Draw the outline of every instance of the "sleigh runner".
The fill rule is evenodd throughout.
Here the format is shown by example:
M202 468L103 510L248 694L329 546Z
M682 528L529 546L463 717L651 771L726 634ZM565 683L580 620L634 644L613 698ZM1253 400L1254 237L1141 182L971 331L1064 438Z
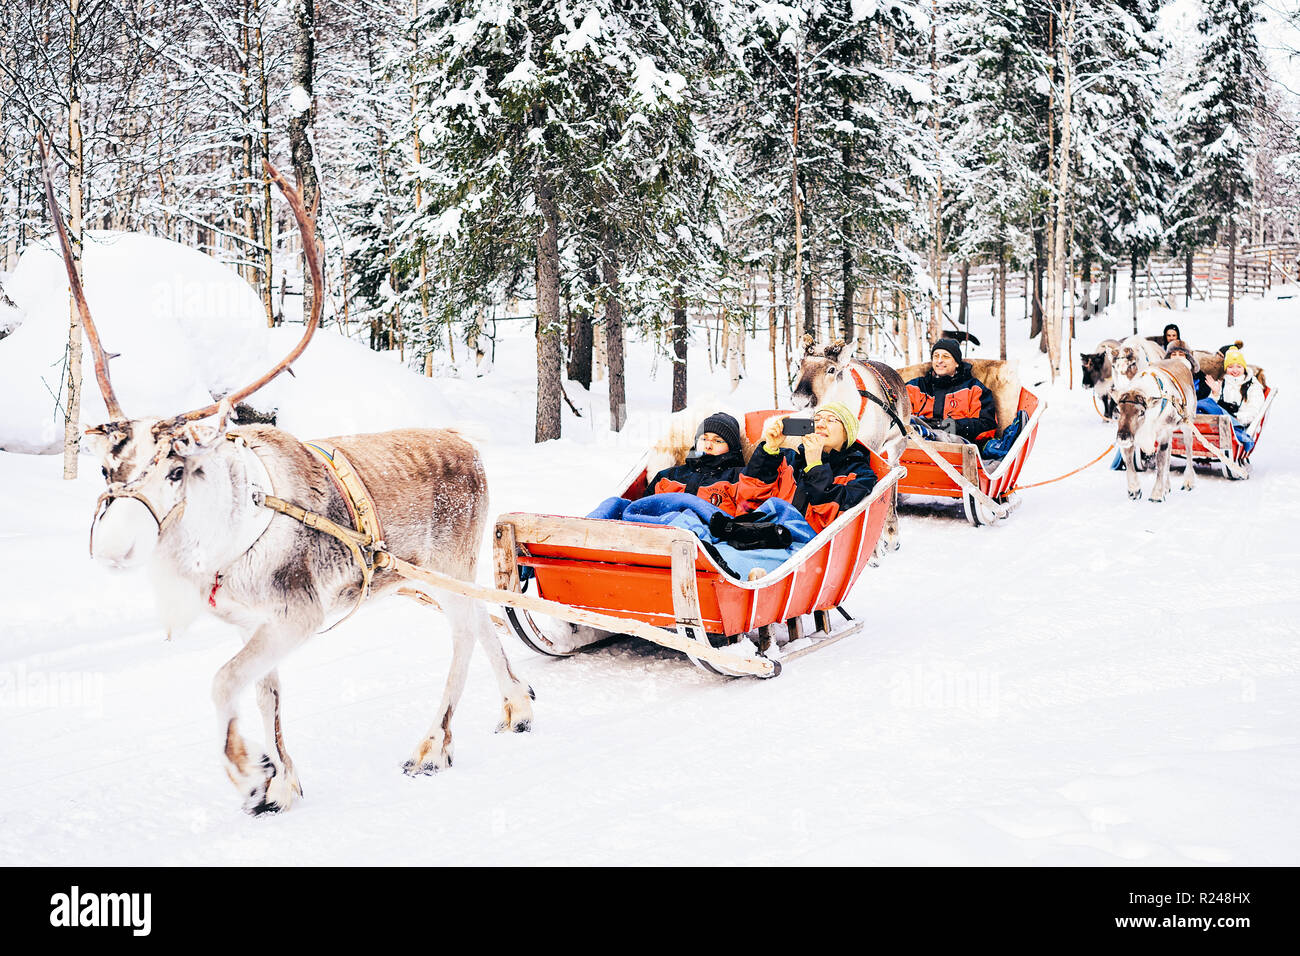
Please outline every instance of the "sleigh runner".
M512 630L525 644L542 654L564 657L616 634L631 634L684 653L699 667L722 675L774 677L784 663L856 633L863 626L841 607L878 545L893 489L905 472L872 453L872 465L879 479L870 496L845 512L777 568L754 581L742 580L723 567L696 537L684 529L631 522L521 513L504 514L498 518L494 539L495 580ZM639 497L646 484L645 462L624 482L623 497ZM754 436L773 411L747 414L747 430ZM815 628L805 631L804 618L811 614ZM536 612L566 623L540 619ZM529 608L527 598L540 603Z

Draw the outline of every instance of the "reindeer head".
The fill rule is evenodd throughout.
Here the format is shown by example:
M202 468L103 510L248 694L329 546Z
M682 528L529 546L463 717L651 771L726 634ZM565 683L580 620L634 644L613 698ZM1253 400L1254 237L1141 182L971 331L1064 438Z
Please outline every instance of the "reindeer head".
M841 356L846 344L842 339L827 345L815 345L811 336L804 335L804 355L796 375L796 381L792 391L792 403L796 409L813 407L823 402L839 382L843 371Z
M1155 450L1155 429L1146 426L1154 424L1163 401L1158 391L1150 387L1150 382L1145 375L1133 381L1119 395L1116 402L1116 445L1123 450L1136 442L1142 454L1152 454Z
M91 532L91 556L119 569L138 565L150 557L159 538L183 515L188 494L193 494L193 484L203 480L202 457L218 445L225 429L176 419L162 421L145 419L112 423L88 429L84 439L90 451L100 459L107 487L98 502Z
M253 383L208 406L167 419L131 419L124 413L112 387L108 366L111 357L103 349L74 265L64 224L55 198L44 143L40 141L48 207L62 248L71 289L94 360L95 374L112 421L86 430L87 447L99 457L107 486L97 505L91 532L91 555L116 567L134 566L151 554L157 542L184 513L187 499L193 497L204 478L204 458L222 444L229 409L274 378L304 351L319 322L323 286L320 244L316 236L313 214L308 212L299 193L268 163L266 169L291 205L301 231L314 291L312 310L302 339L278 365ZM199 424L216 414L216 424Z
M1108 353L1104 351L1093 353L1082 353L1080 356L1082 368L1082 383L1085 388L1092 388L1110 378L1111 368L1110 357Z
M1133 346L1125 345L1120 348L1113 362L1114 374L1117 381L1133 381L1146 364L1146 355Z

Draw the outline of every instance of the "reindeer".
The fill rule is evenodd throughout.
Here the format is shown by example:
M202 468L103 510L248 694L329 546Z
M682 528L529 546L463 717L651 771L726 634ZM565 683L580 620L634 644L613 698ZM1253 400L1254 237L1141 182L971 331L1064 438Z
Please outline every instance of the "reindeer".
M1163 502L1170 488L1170 448L1175 428L1181 427L1185 449L1192 449L1196 397L1189 363L1180 357L1153 363L1122 385L1117 397L1116 440L1126 468L1128 495L1137 501L1142 495L1136 464L1136 454L1155 455L1156 477L1149 501ZM1193 457L1189 450L1182 488L1190 491L1194 485Z
M129 419L115 398L104 353L70 256L66 233L46 167L46 197L65 257L71 288L94 358L96 376L112 421L87 430L87 445L100 459L107 484L92 521L91 550L94 559L117 568L149 565L163 620L174 629L206 611L243 630L243 647L216 674L212 685L225 769L250 814L285 810L303 793L281 729L278 663L320 629L328 616L355 609L365 598L392 590L403 580L377 558L389 555L471 582L488 513L487 481L477 450L453 430L404 430L340 437L316 443L321 455L287 432L271 427L226 428L227 411L289 366L304 350L318 324L324 288L315 223L298 193L268 164L267 171L290 203L302 235L315 296L304 336L287 357L261 378L216 404L165 419ZM513 674L484 606L465 597L442 592L439 598L452 626L453 656L436 719L402 767L408 775L430 774L453 765L451 718L463 689L474 642L483 645L505 698L499 730L522 732L531 728L533 691ZM267 754L250 750L236 723L237 698L254 683L266 735ZM364 541L361 525L382 530L382 540ZM417 588L411 596L438 603ZM348 484L346 465L359 481ZM324 459L333 456L333 475ZM357 530L349 528L355 510Z
M1153 363L1163 360L1164 351L1149 339L1134 335L1128 337L1121 342L1112 361L1112 378L1111 382L1112 396L1123 390L1144 370Z
M1121 343L1113 339L1106 339L1099 343L1094 353L1081 353L1080 357L1082 368L1082 383L1084 387L1092 389L1096 401L1104 419L1112 420L1115 412L1114 393L1113 364L1119 353Z
M842 339L825 346L815 345L811 336L805 335L803 356L792 393L792 404L799 409L815 406L828 401L838 401L857 411L860 424L858 440L896 465L907 445L907 436L894 420L909 422L911 414L911 403L906 387L896 370L882 363L852 359L843 355L845 344ZM892 496L880 549L896 550L900 546L897 510L897 492Z

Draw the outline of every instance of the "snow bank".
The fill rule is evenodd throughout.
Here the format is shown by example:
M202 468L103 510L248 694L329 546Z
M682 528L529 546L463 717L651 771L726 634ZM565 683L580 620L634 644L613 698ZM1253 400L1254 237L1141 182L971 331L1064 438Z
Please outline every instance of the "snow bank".
M119 354L110 365L115 391L124 409L134 417L171 414L210 402L212 394L225 392L253 375L265 359L267 343L264 313L256 292L233 271L205 254L170 241L141 234L96 231L88 232L82 258L87 299L106 352ZM50 454L59 450L62 438L62 412L56 405L64 368L70 301L66 271L60 255L49 244L32 245L25 251L5 288L22 314L15 330L0 341L0 450ZM94 379L93 363L87 348L83 353L82 423L94 425L109 417Z

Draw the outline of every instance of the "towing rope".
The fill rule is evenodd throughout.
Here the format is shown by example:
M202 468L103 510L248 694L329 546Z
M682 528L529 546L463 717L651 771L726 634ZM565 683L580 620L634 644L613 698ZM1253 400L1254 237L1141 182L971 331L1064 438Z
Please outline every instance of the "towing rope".
M1080 472L1090 467L1099 461L1116 447L1112 442L1102 453L1088 463L1057 477L1043 481L1022 485L1018 484L1012 489L1015 491L1042 486L1062 480Z

